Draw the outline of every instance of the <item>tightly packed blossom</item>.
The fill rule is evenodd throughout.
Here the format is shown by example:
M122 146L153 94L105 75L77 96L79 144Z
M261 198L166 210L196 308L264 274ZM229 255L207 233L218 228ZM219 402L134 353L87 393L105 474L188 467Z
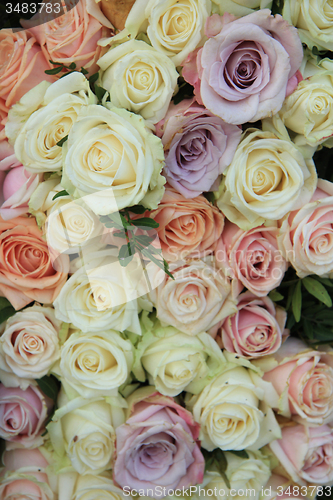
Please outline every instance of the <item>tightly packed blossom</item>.
M333 12L331 3L318 0L82 0L70 4L62 0L61 15L40 12L13 28L0 28L0 435L1 441L0 500L122 500L126 497L199 499L205 496L218 500L251 496L255 500L307 500L331 494L333 483L333 162Z

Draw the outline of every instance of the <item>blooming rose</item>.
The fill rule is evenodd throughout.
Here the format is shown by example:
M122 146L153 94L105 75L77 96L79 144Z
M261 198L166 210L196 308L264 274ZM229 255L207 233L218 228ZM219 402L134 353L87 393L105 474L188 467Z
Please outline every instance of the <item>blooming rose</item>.
M248 291L238 296L237 313L225 319L216 339L220 346L230 352L238 354L247 358L255 358L267 355L273 353L278 350L281 344L283 334L287 334L288 331L284 331L287 314L285 310L275 305L269 297L265 297L259 298Z
M0 382L0 436L7 441L7 449L12 449L18 447L35 448L43 444L43 435L45 423L53 405L53 401L46 396L36 387L31 385L24 390L12 387L6 387Z
M99 105L93 105L82 108L79 118L75 125L71 130L68 140L63 147L65 153L62 183L65 189L77 199L85 195L85 203L98 215L106 215L126 207L141 203L148 208L155 208L164 191L163 185L165 180L160 174L164 159L162 142L146 126L142 117L110 105L108 109Z
M155 386L161 394L169 396L176 396L184 390L195 393L199 392L209 380L217 374L225 360L223 355L215 341L206 333L200 333L194 337L184 333L170 326L162 327L158 321L153 323L146 317L145 328L142 338L136 347L136 362L133 368L133 372L138 380L144 383L146 376L140 365L147 371L150 384Z
M147 43L139 40L129 40L109 50L98 62L102 70L101 83L104 88L109 91L111 102L116 106L140 114L146 119L155 124L165 116L171 98L177 86L178 74L174 65L167 56L159 52Z
M237 149L232 162L225 173L225 178L222 182L220 195L217 204L226 217L244 230L263 224L266 220L275 221L281 218L288 212L299 208L309 201L316 187L317 177L313 160L305 160L302 155L291 142L277 138L274 134L254 129L250 129L244 134L243 139Z
M194 420L192 414L179 405L172 399L161 395L150 386L136 391L129 398L128 418L125 423L117 428L117 454L114 469L114 481L122 487L128 486L132 489L143 490L146 495L154 497L155 488L161 485L171 488L184 488L202 482L205 462L198 442L199 426Z
M295 28L291 26L280 16L272 16L268 8L237 19L227 13L221 20L221 31L215 30L216 19L210 17L206 32L209 36L216 35L209 39L199 51L196 57L196 70L191 59L186 61L183 73L184 78L198 88L196 84L199 78L199 95L196 89L197 98L213 113L220 117L228 123L237 124L242 124L246 122L253 122L278 112L282 105L286 95L288 80L294 76L301 63L303 54L302 46ZM214 23L214 30L210 24Z
M241 450L245 449L257 450L274 439L280 436L280 428L276 421L271 406L275 407L277 403L277 395L272 385L265 382L253 371L252 367L246 368L234 362L229 362L222 367L222 373L217 375L199 394L187 399L187 407L192 411L195 421L201 423L200 439L203 447L209 451L218 448L225 450Z
M294 92L287 97L280 112L280 115L284 123L289 129L298 134L297 138L298 142L302 140L307 144L314 147L326 142L328 138L333 137L333 78L332 74L333 68L332 62L326 69L323 69L311 77L301 81Z
M289 338L274 356L256 362L265 372L263 379L271 382L280 396L279 405L279 412L283 415L308 425L319 425L333 421L333 363L332 356L323 352L312 350L305 345L301 340L294 338Z
M323 425L318 427L311 427L300 425L295 426L287 426L282 429L282 438L270 443L270 447L281 463L292 480L298 484L306 485L306 482L314 484L333 485L333 464L332 460L333 452L333 429L327 425Z
M198 258L203 257L213 252L216 246L217 241L222 232L224 224L224 216L219 210L208 202L204 196L199 196L192 199L186 199L173 188L167 187L162 199L156 210L150 212L149 216L155 220L159 225L157 232L164 258L168 261L172 261L183 260L192 256Z
M310 49L314 46L321 49L333 50L333 28L332 24L333 8L330 2L323 2L316 0L293 0L295 1L285 3L282 13L283 17L289 22L298 28L298 32L302 42L307 44Z
M102 48L98 45L98 41L103 37L110 36L110 30L105 27L87 11L86 0L81 0L63 15L48 22L42 23L35 26L34 17L29 21L24 21L23 26L31 32L41 47L46 59L54 61L68 65L72 63L76 64L78 68L83 67L88 71L90 75L96 72L98 68L96 63L101 54Z
M88 400L82 397L77 397L69 401L61 390L58 400L59 407L56 411L52 420L47 427L52 444L55 451L58 471L74 470L83 475L90 474L98 474L112 467L114 455L115 427L124 422L124 410L118 405L116 401L108 402L102 397L91 398Z
M202 106L195 103L191 100L184 100L178 105L170 104L166 117L157 124L157 133L161 138L166 154L166 164L163 172L169 184L186 198L193 198L205 191L210 191L217 178L231 162L241 135L241 129L236 126L230 125L211 113Z
M1 140L0 143L0 171L5 171L14 168L22 166L15 156L13 147L9 144L7 140Z
M227 12L236 16L245 16L251 13L255 10L259 9L260 10L268 8L270 9L272 4L272 0L212 0L212 12L217 13L221 15Z
M162 281L155 289L155 281L151 280L153 289L148 296L152 304L156 309L156 315L163 325L171 325L183 332L192 335L207 331L215 326L223 319L236 311L235 301L231 295L230 283L221 270L217 269L211 259L207 263L202 260L191 259L187 262L179 262L170 267L174 280L165 274ZM161 277L163 271L156 272L156 279Z
M75 72L67 75L51 85L43 82L28 93L10 110L6 130L10 142L14 144L15 154L19 161L31 172L43 172L60 170L62 166L62 149L57 143L66 137L77 118L81 108L87 104L95 103L97 99L91 91L88 80L81 73Z
M30 213L36 217L37 222L40 227L44 225L47 219L47 215L52 209L60 200L57 198L53 199L57 194L64 190L60 183L61 178L57 176L52 177L45 181L41 182L32 194L29 203L29 209ZM65 195L60 197L62 200L62 204L65 200L68 201L73 201L73 197L69 195Z
M6 386L19 386L24 389L27 387L32 380L41 378L48 373L51 367L60 356L59 341L59 331L62 323L56 319L53 308L47 307L43 307L35 305L17 313L8 319L4 327L4 330L0 338L0 373L2 381Z
M57 318L73 325L84 332L93 332L111 329L122 331L127 330L140 334L140 326L138 316L138 309L135 292L135 288L130 281L129 276L132 270L131 265L125 267L121 266L117 257L113 257L110 248L105 251L86 256L83 252L83 260L86 259L86 265L78 269L63 286L59 295L54 304Z
M233 279L237 279L244 286L255 295L260 297L264 296L279 285L287 268L287 264L278 248L277 238L278 232L277 227L271 227L261 226L245 231L241 229L236 225L226 220L222 235L217 244L215 255L217 266L221 267L226 275L230 275Z
M57 271L52 267L50 255L46 244L34 218L19 217L6 221L0 220L0 294L8 299L15 309L20 309L35 300L42 303L52 303L65 283L67 278L69 260L67 255L60 256L57 262Z
M9 108L31 89L44 80L51 82L55 80L54 76L45 74L45 70L51 69L48 61L45 57L36 39L27 31L14 31L11 29L2 29L0 32L0 97L1 107L8 112Z
M296 270L298 276L303 278L309 275L314 274L325 277L329 277L333 275L333 243L332 239L333 235L333 184L325 180L319 179L317 188L310 202L304 205L297 211L291 212L282 222L278 239L279 247L283 255L292 265Z
M88 399L97 396L117 395L118 388L127 381L133 362L133 346L129 340L124 340L119 333L113 330L108 330L103 332L83 334L82 332L73 332L61 348L61 357L58 370L56 366L54 372L60 375L65 391L68 385L76 391L82 396Z
M102 475L86 475L82 476L74 472L70 473L64 473L59 475L58 477L59 499L64 500L96 500L97 497L100 500L123 500L125 497L123 490L114 485L110 474L105 473Z
M10 170L7 174L1 171L0 179L3 175L2 193L0 211L0 215L3 220L8 220L22 215L28 213L29 209L28 203L32 194L40 183L42 176L37 174L33 174L27 171L23 166L19 166Z

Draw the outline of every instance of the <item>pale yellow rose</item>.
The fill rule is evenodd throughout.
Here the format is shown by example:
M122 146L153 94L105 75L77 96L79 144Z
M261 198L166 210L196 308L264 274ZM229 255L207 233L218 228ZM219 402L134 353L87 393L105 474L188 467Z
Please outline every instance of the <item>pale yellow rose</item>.
M99 475L86 475L82 476L76 473L70 472L72 473L63 473L58 476L59 492L59 499L64 500L123 500L126 496L120 488L114 485L112 478L112 474L107 472Z
M272 5L272 0L212 0L212 13L216 13L222 15L227 12L227 13L232 14L238 17L246 16L246 15L250 14L256 10L260 10L268 8L270 9Z

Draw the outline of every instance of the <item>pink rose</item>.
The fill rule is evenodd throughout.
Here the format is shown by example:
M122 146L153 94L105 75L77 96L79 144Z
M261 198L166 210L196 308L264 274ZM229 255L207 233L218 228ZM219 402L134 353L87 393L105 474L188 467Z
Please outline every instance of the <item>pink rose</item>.
M306 204L299 210L291 212L282 222L278 239L279 246L285 258L290 262L297 272L297 275L301 278L314 274L325 277L333 277L333 183L326 180L319 179L316 190L310 202Z
M308 493L306 487L301 488L290 480L289 478L273 473L263 489L264 494L259 498L262 500L303 500L311 498L310 491Z
M238 354L246 358L256 358L273 353L279 349L282 341L282 336L288 333L284 328L287 317L286 311L275 305L269 297L265 297L259 298L250 292L245 292L238 296L237 314L227 317L218 333L216 340L220 346L230 352Z
M53 76L45 74L45 70L50 69L50 64L43 53L35 38L27 31L22 30L14 32L10 29L2 29L0 32L0 105L5 116L8 112L8 109L22 97L28 91L44 80L53 82L57 79Z
M149 216L159 223L157 231L164 258L169 261L176 261L184 259L190 256L200 258L212 253L215 249L218 240L222 232L224 224L224 216L218 209L209 203L205 197L201 195L191 199L187 199L179 193L173 188L167 186L163 197L156 210L150 211Z
M44 395L37 387L31 385L25 390L18 388L6 387L0 382L0 436L11 444L7 445L7 450L18 447L35 448L43 444L43 440L42 435L48 415L53 405L52 400Z
M97 60L101 57L103 49L98 45L98 41L103 37L111 37L111 30L103 26L98 20L88 13L86 0L80 0L74 7L62 16L58 17L51 21L32 27L34 23L33 19L22 24L28 28L41 46L44 55L47 60L50 60L68 65L74 62L79 70L81 66L88 70L90 75L98 71Z
M325 485L333 485L333 429L327 425L323 425L318 427L309 427L300 425L294 426L287 426L282 429L282 438L273 442L269 445L292 480L299 484L304 485L308 482L309 483Z
M168 112L165 118L157 124L157 133L160 137L164 146L166 159L163 173L170 185L187 198L193 198L212 189L213 184L231 162L241 137L241 128L228 124L192 100L184 100L178 105L170 104Z
M202 102L211 112L220 117L228 123L237 124L242 124L249 121L253 122L276 113L280 110L286 95L288 82L294 75L300 66L303 55L302 45L296 29L288 24L280 15L272 16L269 9L263 9L235 20L229 15L221 21L221 31L209 39L199 51L196 58L197 76L194 71L190 71L189 83L200 81L200 98ZM208 19L208 35L215 34L219 24L215 16L213 25ZM185 64L184 78L188 77Z
M328 353L313 350L300 340L295 338L289 338L272 357L265 360L262 366L265 372L264 380L271 382L280 396L279 407L279 412L283 415L305 424L312 425L319 425L333 422L333 361L332 352Z
M134 392L129 399L129 417L125 423L116 429L117 439L117 454L114 469L114 481L122 487L128 486L132 489L144 490L146 495L155 497L155 487L163 486L167 489L185 488L202 482L205 464L198 440L200 426L195 422L191 413L180 406L171 398L163 396L150 387L145 387Z
M261 297L266 295L280 284L287 268L287 264L278 248L277 237L278 232L277 228L261 226L245 231L241 229L236 225L226 220L222 234L215 251L216 262L218 266L224 269L225 273L234 278L238 279L240 283L257 296Z
M3 456L3 460L5 467L0 476L1 481L0 492L0 500L25 500L29 499L38 500L55 500L55 496L50 486L50 482L54 483L56 481L51 481L45 470L49 464L38 449L32 450L20 450L6 451ZM52 484L53 488L56 485Z
M57 270L53 268L52 261L47 244L34 218L30 217L18 217L4 222L0 217L0 295L6 297L12 304L15 309L20 309L35 300L39 302L49 304L53 302L66 282L69 265L69 259L67 255L61 255L57 260Z

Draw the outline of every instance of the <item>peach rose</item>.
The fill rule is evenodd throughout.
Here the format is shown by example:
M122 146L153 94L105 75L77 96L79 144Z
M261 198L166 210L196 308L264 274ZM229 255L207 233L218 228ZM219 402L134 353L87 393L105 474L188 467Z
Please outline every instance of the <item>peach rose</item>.
M58 17L51 21L31 27L34 23L33 20L23 23L24 27L28 28L41 46L44 55L47 60L50 60L68 65L74 62L78 68L83 67L88 70L90 75L98 71L97 61L102 55L102 47L98 46L98 41L103 37L111 36L111 31L105 27L87 11L86 0L80 0L74 7L62 16Z
M328 353L313 350L300 340L293 337L288 339L272 357L256 361L265 372L264 380L271 382L280 396L279 405L279 412L283 415L292 419L308 425L319 425L333 422L333 363L332 352Z
M45 70L50 69L50 65L35 38L28 32L23 30L15 32L10 29L2 29L0 32L0 106L5 117L9 108L15 103L28 91L44 80L51 82L55 81L56 77L45 74Z
M5 467L0 476L1 481L0 492L0 500L55 500L56 496L52 490L55 488L55 477L51 479L50 475L46 473L46 469L49 464L42 454L37 448L32 450L20 450L6 451L3 456L3 460ZM52 483L52 489L49 484Z
M319 178L317 188L310 202L304 205L300 210L292 212L283 220L278 238L279 247L285 258L290 261L300 279L312 274L314 274L325 277L333 277L333 183Z
M289 333L284 328L287 317L286 311L275 305L269 297L265 297L259 298L248 291L238 296L238 311L235 315L227 317L218 333L216 340L220 346L230 352L238 354L246 358L256 358L276 352L280 347L282 339L282 335Z
M287 426L282 429L282 438L273 442L269 445L292 480L298 484L305 485L309 483L323 485L333 485L333 429L327 425L323 425L318 427L309 427L301 425L295 426Z
M218 266L224 269L225 273L238 280L249 290L257 296L261 297L266 295L280 284L287 268L287 264L278 248L277 237L278 232L277 228L261 226L245 231L241 229L236 225L226 221L222 235L217 245L215 252L216 261Z
M53 405L52 400L44 395L36 386L29 386L25 391L19 388L7 387L0 383L0 437L7 441L7 449L20 448L34 448L43 444L42 434L45 428L45 423Z
M34 218L18 217L7 221L0 220L0 295L6 297L12 304L15 309L20 309L35 300L42 303L52 303L55 299L66 281L69 265L69 257L62 254L57 260L57 270L53 269L47 245L39 228Z
M199 258L206 256L214 251L218 240L222 232L224 224L224 216L219 210L208 202L205 197L201 195L191 199L186 198L171 187L167 188L157 210L150 212L150 217L160 224L157 230L164 258L168 261L173 261L182 260L190 256L192 257Z

